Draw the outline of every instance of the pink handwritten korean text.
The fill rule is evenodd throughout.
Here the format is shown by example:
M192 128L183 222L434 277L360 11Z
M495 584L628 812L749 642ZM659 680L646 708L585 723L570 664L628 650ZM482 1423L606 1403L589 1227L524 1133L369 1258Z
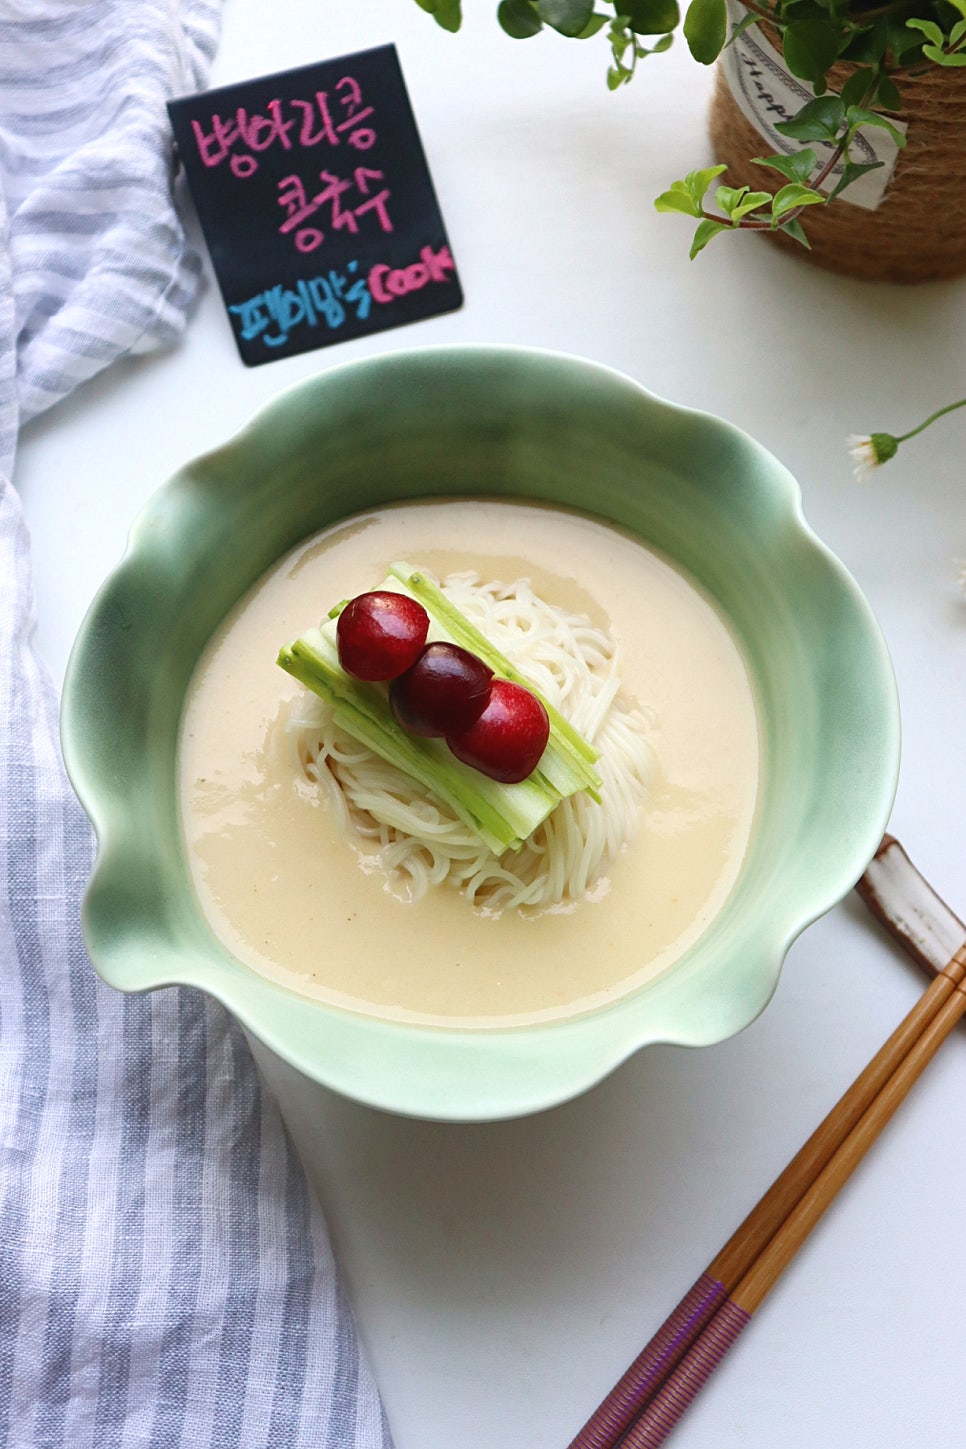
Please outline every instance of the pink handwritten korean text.
M316 91L311 101L303 98L272 99L261 114L240 106L226 116L213 112L206 126L196 119L191 122L199 157L205 167L214 168L227 161L233 174L242 179L253 175L258 169L258 155L276 146L288 151L310 149L322 144L338 149L344 143L358 151L366 151L377 141L377 134L372 124L373 107L364 105L361 89L354 77L346 75L335 84L333 96L329 91Z
M293 173L278 183L278 202L286 212L286 218L278 229L283 236L292 232L295 245L300 252L309 253L322 244L325 235L315 214L326 207L325 219L328 226L358 234L360 218L372 213L384 233L391 233L393 229L388 210L390 191L384 186L377 190L377 185L385 180L384 173L377 169L356 166L351 178L341 178L325 169L319 173L319 179L324 183L322 189L310 197L301 178ZM303 224L314 218L312 226Z

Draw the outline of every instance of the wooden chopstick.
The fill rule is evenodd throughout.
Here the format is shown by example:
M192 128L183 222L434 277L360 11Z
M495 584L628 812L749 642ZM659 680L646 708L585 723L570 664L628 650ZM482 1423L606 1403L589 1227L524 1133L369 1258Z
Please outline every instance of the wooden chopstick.
M966 979L966 927L915 868L895 836L886 835L857 888L860 897L918 964L933 976L933 983L782 1173L647 1344L574 1439L568 1449L613 1449L720 1313L719 1336L748 1310L737 1310L730 1301L767 1246L836 1155L902 1064L950 1000L956 1010L957 984Z
M898 1066L906 1059L955 993L959 1005L958 983L966 979L966 945L933 980L920 999L733 1234L574 1439L568 1449L613 1449L723 1306L732 1297L761 1254L887 1086ZM965 996L960 1009L966 1010Z
M719 1308L620 1440L620 1449L657 1449L728 1351L842 1187L959 1020L966 1014L966 987L959 978L928 1025L860 1119ZM955 964L966 967L966 946L954 958Z

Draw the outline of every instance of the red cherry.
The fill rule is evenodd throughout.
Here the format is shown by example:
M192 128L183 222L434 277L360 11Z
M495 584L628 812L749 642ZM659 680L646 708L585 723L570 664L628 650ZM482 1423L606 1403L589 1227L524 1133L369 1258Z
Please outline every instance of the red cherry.
M446 736L448 747L457 758L491 778L503 783L517 783L527 778L537 766L549 739L549 720L544 706L527 688L497 677L492 681L489 702L477 720L468 730Z
M426 737L437 737L468 729L480 715L488 702L493 671L478 657L459 645L438 641L426 645L414 665L390 684L389 701L396 720L409 732Z
M425 643L430 618L423 606L409 596L389 591L376 590L358 596L347 604L338 617L337 640L340 664L347 673L365 681L384 681L392 679L406 671L417 659Z

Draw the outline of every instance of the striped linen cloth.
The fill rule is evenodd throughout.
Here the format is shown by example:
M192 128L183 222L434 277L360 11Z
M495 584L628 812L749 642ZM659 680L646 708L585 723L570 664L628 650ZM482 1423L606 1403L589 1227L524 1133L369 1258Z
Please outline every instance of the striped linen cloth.
M0 925L0 1445L7 1449L202 1449L211 1446L334 1449L389 1449L389 1430L339 1282L322 1220L273 1102L264 1094L244 1036L222 1008L186 988L124 997L95 978L78 931L80 903L93 852L90 829L66 782L58 753L55 693L33 650L29 540L11 476L19 426L122 353L168 342L182 329L201 269L188 251L171 200L165 97L203 87L220 20L216 0L8 0L0 24Z

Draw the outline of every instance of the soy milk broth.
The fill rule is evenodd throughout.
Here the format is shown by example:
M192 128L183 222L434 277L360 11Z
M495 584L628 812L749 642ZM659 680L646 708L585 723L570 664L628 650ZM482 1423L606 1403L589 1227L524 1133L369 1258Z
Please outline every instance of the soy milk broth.
M707 927L731 890L747 847L758 788L758 731L753 695L744 663L729 630L703 595L675 569L629 536L582 515L518 503L452 501L402 505L352 519L301 545L262 580L225 622L199 663L186 700L180 745L180 787L183 825L196 892L212 928L241 962L297 992L366 1014L451 1026L503 1026L567 1016L605 1003L666 970ZM489 580L529 577L537 593L608 628L622 642L624 695L654 712L657 775L636 840L620 856L593 897L567 909L528 919L508 910L495 919L475 912L453 890L436 888L415 904L397 899L366 851L348 844L328 803L294 768L283 725L286 704L301 687L274 663L280 646L325 617L332 604L379 584L396 558L441 575L470 568Z

